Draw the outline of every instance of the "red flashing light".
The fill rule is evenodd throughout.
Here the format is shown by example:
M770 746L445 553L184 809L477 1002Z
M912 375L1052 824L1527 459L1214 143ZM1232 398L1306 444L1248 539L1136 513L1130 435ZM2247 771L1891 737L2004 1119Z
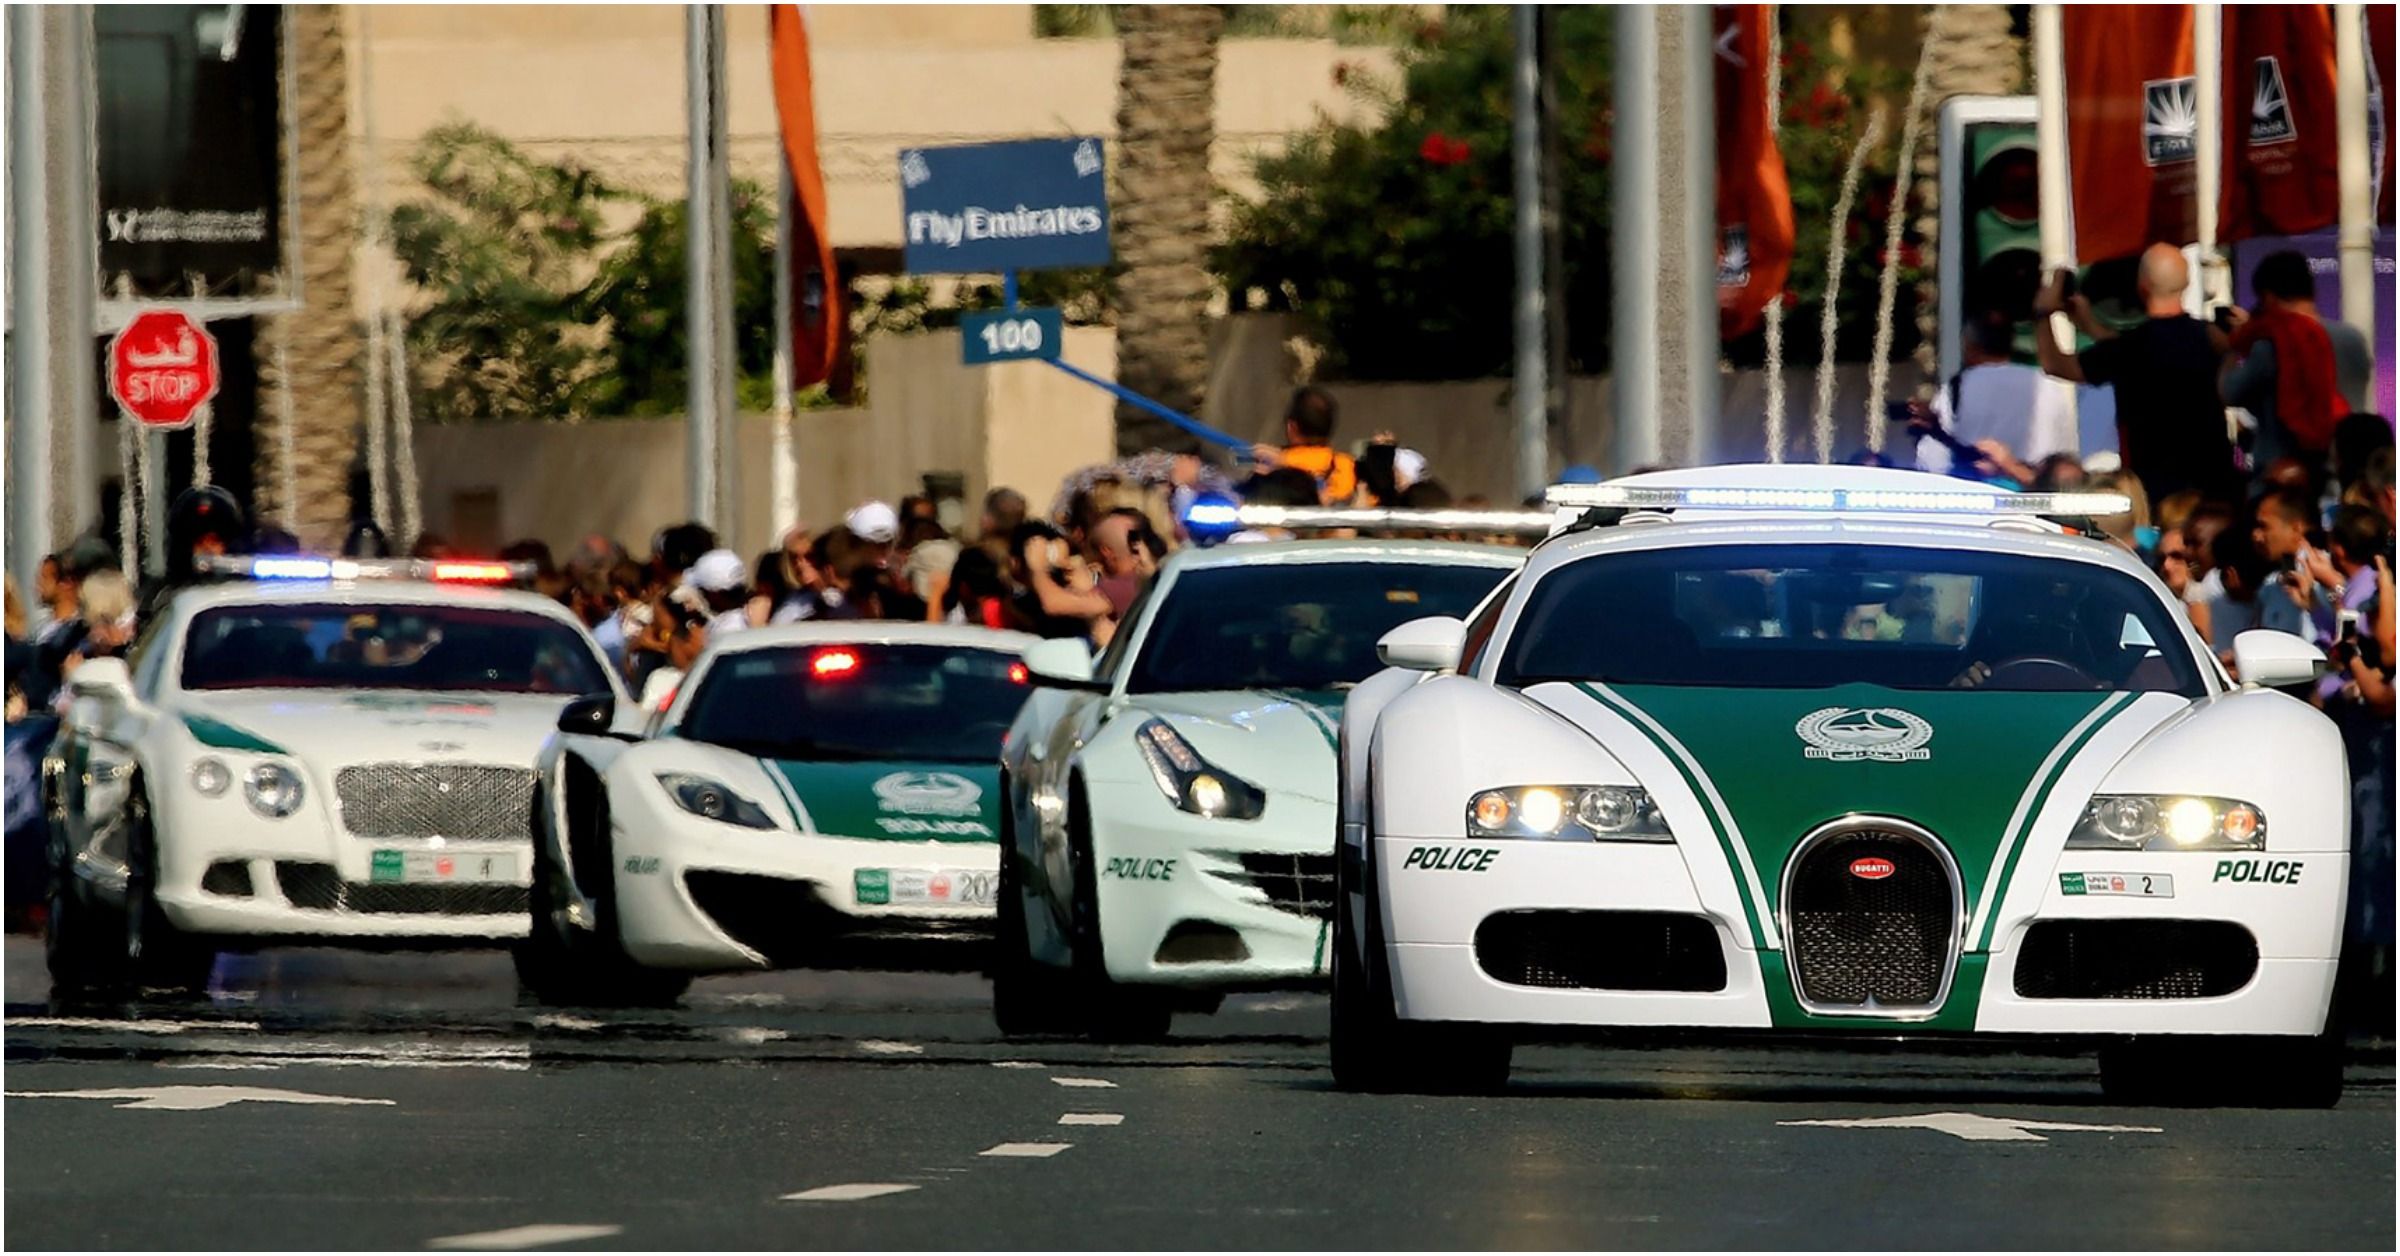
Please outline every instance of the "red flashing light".
M488 583L508 583L514 578L508 563L443 560L432 564L432 578L437 581Z
M1022 685L1030 683L1030 671L1026 664L1020 661L1010 663L1008 670L1008 679L1013 683Z
M851 674L858 670L860 663L858 655L852 650L840 648L821 650L813 656L810 663L811 674L818 679L828 679Z

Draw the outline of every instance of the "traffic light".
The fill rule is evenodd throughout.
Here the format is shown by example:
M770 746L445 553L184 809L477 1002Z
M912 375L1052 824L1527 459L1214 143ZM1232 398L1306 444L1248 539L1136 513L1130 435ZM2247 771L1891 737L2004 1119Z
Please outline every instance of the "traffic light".
M2038 171L2033 100L2028 97L1961 97L1946 104L1941 115L1940 233L1937 263L1940 371L1946 379L1963 367L1960 344L1962 330L1972 319L1992 313L2007 319L2017 330L2012 338L2021 359L2032 362L2032 303L2041 283L2038 219Z

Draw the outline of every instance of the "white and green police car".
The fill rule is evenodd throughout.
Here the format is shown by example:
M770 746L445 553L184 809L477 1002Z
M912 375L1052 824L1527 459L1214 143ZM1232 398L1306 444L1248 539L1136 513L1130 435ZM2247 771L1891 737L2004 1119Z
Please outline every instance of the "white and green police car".
M1756 466L1654 473L1552 494L1573 518L1471 622L1433 618L1399 627L1380 646L1392 667L1354 691L1346 711L1332 1054L1337 1082L1351 1088L1493 1086L1506 1079L1513 1038L1563 1027L1675 1027L1827 1035L2041 1035L2097 1042L2109 1091L2202 1100L2331 1103L2341 1088L2339 1041L2327 1031L2349 867L2346 763L2334 726L2307 704L2275 690L2316 676L2323 656L2299 638L2254 630L2236 641L2238 684L2194 632L2177 600L2133 554L2064 521L2124 508L2121 497L2014 495L1909 471Z

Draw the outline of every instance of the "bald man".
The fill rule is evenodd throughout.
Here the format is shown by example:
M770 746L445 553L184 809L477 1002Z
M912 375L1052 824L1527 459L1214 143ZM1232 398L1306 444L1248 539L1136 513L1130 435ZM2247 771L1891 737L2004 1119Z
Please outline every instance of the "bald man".
M2152 502L2189 489L2213 500L2238 501L2238 469L2216 380L2225 342L2215 327L2184 314L2182 302L2189 275L2182 252L2162 242L2144 250L2139 269L2139 285L2146 320L2121 334L2097 321L2085 296L2065 294L2066 270L2055 271L2035 301L2037 354L2044 372L2068 381L2114 387L2120 450L2126 467L2140 479ZM2048 316L2063 310L2092 345L2077 354L2055 343Z

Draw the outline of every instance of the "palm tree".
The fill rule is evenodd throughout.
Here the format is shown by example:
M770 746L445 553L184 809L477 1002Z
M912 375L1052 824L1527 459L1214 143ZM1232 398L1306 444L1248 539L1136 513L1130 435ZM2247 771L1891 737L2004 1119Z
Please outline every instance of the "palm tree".
M343 7L334 5L292 5L282 10L292 41L290 97L298 123L298 221L284 227L298 233L303 309L269 322L257 343L262 385L258 449L261 516L278 518L310 547L331 548L343 539L350 517L349 490L358 452L364 393L360 372L365 347L353 295L352 263L358 228L347 105L348 80ZM283 445L276 389L288 390L292 432L292 500L284 500ZM276 372L273 348L280 338L288 345L287 370Z
M1930 58L1928 108L1937 114L1947 99L1963 95L2010 95L2020 90L2026 80L2026 49L2024 40L2014 33L2008 5L1945 5L1939 23L1932 22L1930 7L1925 18ZM1924 143L1918 150L1914 185L1918 235L1923 244L1925 278L1917 302L1919 329L1918 365L1931 377L1938 344L1938 295L1934 290L1938 268L1940 174L1938 144Z
M1214 121L1213 79L1227 14L1217 5L1124 5L1115 14L1122 42L1117 123L1115 237L1118 377L1123 385L1188 414L1199 408L1208 372L1206 310L1214 285L1205 260L1212 237L1209 217L1212 183L1209 161ZM1189 440L1141 410L1120 404L1117 422L1119 448L1126 452Z

